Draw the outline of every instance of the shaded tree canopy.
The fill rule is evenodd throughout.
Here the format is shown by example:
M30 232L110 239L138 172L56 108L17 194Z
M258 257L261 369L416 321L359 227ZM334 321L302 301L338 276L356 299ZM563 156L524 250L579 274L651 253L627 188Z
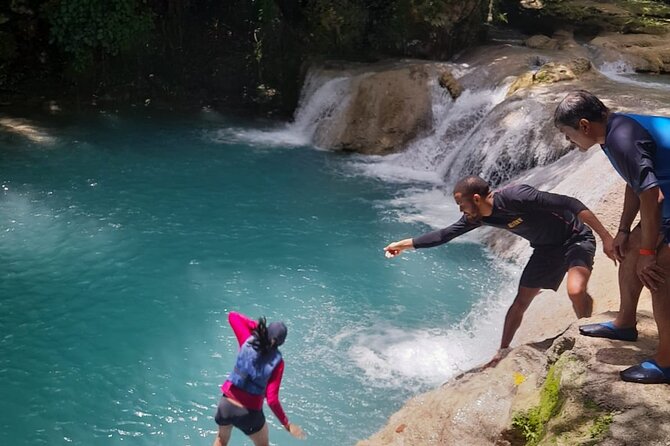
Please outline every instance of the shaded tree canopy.
M46 95L59 93L84 100L105 100L140 102L147 98L182 101L204 101L225 106L292 110L296 102L305 63L316 58L334 58L367 61L396 56L444 58L468 43L475 43L489 3L481 0L69 0L7 0L0 5L0 95L6 98L21 94Z
M591 14L575 0L545 0L539 3L517 0L343 0L6 0L0 4L0 102L5 98L61 94L61 98L76 97L83 101L110 100L118 102L142 103L147 97L153 100L200 103L257 110L279 110L289 113L295 105L305 68L310 61L328 58L363 61L372 61L388 57L409 57L446 59L459 50L477 43L491 5L495 10L493 16L530 32L550 32L551 25L583 23L586 30L611 29L628 32L665 24L670 16L669 0L608 0L606 7L620 11L609 18L594 7Z

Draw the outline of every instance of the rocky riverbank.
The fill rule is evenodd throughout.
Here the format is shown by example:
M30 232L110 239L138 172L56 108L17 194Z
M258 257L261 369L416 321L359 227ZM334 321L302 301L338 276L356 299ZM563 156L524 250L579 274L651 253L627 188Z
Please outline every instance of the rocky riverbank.
M564 286L557 293L543 292L532 304L517 335L513 349L496 367L481 371L475 369L447 382L441 387L410 399L381 430L357 446L422 445L495 446L548 445L666 446L670 440L670 428L665 422L670 414L670 386L625 383L619 379L619 371L652 355L657 341L657 333L651 310L651 300L648 291L643 292L638 309L640 338L634 343L579 336L577 326L583 323L611 320L618 308L617 268L602 253L598 253L589 289L595 301L594 317L576 322ZM616 183L596 210L611 229L616 227L621 206L622 184Z

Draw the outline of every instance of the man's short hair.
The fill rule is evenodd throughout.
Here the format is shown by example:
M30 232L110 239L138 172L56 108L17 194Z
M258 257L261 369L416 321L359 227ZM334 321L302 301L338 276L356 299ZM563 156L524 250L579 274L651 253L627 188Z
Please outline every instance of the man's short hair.
M556 127L562 126L567 126L577 129L581 119L586 119L592 122L605 122L609 110L596 96L589 92L584 90L578 90L570 93L560 102L555 111L554 118L554 123Z
M485 198L490 192L490 186L488 182L480 177L475 175L471 175L463 178L458 181L454 187L453 194L459 193L465 197L472 197L475 193Z

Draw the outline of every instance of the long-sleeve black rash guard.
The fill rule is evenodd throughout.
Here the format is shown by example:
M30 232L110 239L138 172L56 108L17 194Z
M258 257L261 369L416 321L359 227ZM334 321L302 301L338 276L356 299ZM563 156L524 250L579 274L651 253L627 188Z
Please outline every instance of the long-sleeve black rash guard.
M507 230L528 240L532 247L545 246L562 246L574 236L592 233L590 229L577 218L578 213L588 209L583 203L572 197L540 191L528 185L514 185L494 192L492 214L475 222L469 221L465 215L455 223L443 229L424 234L413 239L414 248L426 248L440 245L483 225L497 227Z

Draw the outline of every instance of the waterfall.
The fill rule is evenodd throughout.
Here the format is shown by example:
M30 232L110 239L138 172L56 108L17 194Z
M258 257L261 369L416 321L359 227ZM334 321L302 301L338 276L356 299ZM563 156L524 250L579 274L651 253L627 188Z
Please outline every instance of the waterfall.
M436 184L451 184L460 177L469 174L479 174L495 185L507 182L522 172L536 166L549 164L566 153L567 146L554 129L545 105L531 95L523 99L514 97L506 98L509 83L491 87L485 86L466 89L458 99L454 100L433 79L427 87L431 89L433 121L431 131L412 141L401 153L384 156L363 156L356 159L357 168L361 171L388 181L401 182L426 182ZM329 135L326 129L337 121L343 119L351 92L346 90L357 84L346 77L334 77L325 81L318 70L308 78L300 105L292 128L310 138L317 146L324 141L315 140L316 128L320 135Z
M351 76L335 76L327 71L317 69L309 70L302 90L298 108L296 112L294 122L288 126L290 131L303 136L307 140L313 143L318 143L315 138L318 127L331 125L334 121L341 119L343 110L347 107L350 92Z
M495 185L524 182L545 190L575 196L589 206L596 206L617 180L600 150L592 150L587 153L570 152L571 146L553 126L553 108L560 95L553 96L544 89L530 90L522 95L507 96L510 80L496 85L471 85L455 101L433 79L428 82L432 100L432 126L430 131L410 142L402 152L384 156L354 155L350 163L352 171L399 184L399 194L393 202L386 204L396 209L396 218L403 221L418 221L433 227L444 227L457 219L459 214L450 196L450 186L460 177L471 174L481 175ZM354 75L342 76L315 70L308 78L293 128L313 138L317 127L330 125L334 120L345 119L346 105L351 92L346 89L355 87ZM506 247L521 262L530 252L526 242L520 240ZM486 230L463 237L458 240L487 239ZM459 75L464 78L477 69L457 66Z

